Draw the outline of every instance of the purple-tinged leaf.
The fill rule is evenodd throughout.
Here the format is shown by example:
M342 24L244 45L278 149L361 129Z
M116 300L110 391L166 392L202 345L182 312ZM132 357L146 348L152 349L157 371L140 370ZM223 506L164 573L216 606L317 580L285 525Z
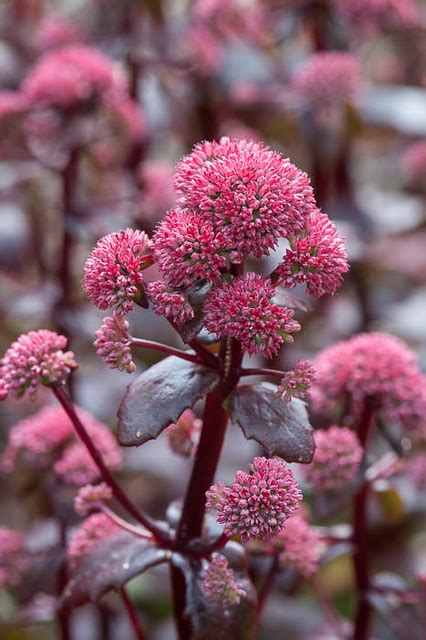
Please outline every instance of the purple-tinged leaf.
M276 386L269 383L261 383L239 386L231 395L229 401L229 410L232 421L240 426L246 438L256 440L265 450L270 455L276 455L289 462L310 463L314 450L314 441L305 403L298 399L294 399L288 403L281 399L275 397Z
M130 384L119 408L118 440L122 446L138 446L159 436L163 429L172 423L176 422L185 409L190 408L216 385L219 379L218 373L196 364L172 356L165 359L151 367Z
M144 572L151 567L167 561L171 552L157 547L149 540L137 536L127 531L123 531L115 535L110 536L102 540L80 560L75 568L71 573L69 581L63 593L59 604L61 608L68 609L75 607L88 601L96 601L107 592L121 587L134 577Z

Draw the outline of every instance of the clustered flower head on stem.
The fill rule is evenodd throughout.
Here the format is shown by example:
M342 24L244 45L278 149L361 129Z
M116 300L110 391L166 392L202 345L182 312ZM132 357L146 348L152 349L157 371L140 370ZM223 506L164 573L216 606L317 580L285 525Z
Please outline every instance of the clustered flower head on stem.
M63 336L48 330L38 330L21 335L9 348L1 361L0 370L0 399L5 399L9 394L16 398L20 398L27 392L33 399L40 385L49 385L60 384L66 381L71 372L78 367L74 354L70 351L65 351L67 344L67 339Z
M127 229L119 232L106 235L100 239L87 260L84 269L83 286L91 302L101 309L115 308L117 314L123 315L132 311L136 302L144 299L144 283L142 270L151 264L150 258L144 254L149 246L149 238L143 231Z
M212 486L207 493L207 507L217 509L217 522L224 525L224 532L228 537L239 536L244 543L252 539L265 540L272 540L283 528L287 520L297 510L302 497L293 473L282 460L275 458L268 459L261 457L255 457L251 465L249 474L243 471L237 471L234 483L229 487L219 482Z
M310 216L306 229L300 236L296 237L290 241L290 248L286 253L283 261L274 272L275 281L291 289L298 284L306 284L309 294L318 298L325 294L333 294L342 283L342 277L349 269L347 254L343 239L339 235L337 228L321 210L316 209Z
M76 512L81 516L87 516L91 510L96 509L101 503L105 503L112 499L112 489L104 482L95 485L89 484L80 488L77 495L74 500L74 507Z
M193 319L194 315L194 311L189 303L185 294L181 291L175 290L162 281L157 281L148 284L146 289L149 302L154 312L158 315L163 316L175 324L181 325Z
M310 525L302 514L300 509L288 519L283 529L273 542L274 547L280 550L279 556L280 564L294 568L302 575L306 577L310 577L316 573L319 567L319 563L323 550L323 546L320 534Z
M17 585L21 579L22 573L28 565L29 559L25 549L25 535L21 532L4 526L0 526L0 587L11 586Z
M363 449L355 433L348 428L336 426L314 431L315 450L312 462L301 467L306 478L315 489L320 492L337 492L342 490L355 479L358 473L363 456Z
M294 370L287 371L283 376L277 390L276 395L278 398L282 398L285 402L289 402L294 398L305 399L309 396L309 391L315 376L315 368L312 362L300 359L299 359Z
M189 458L193 453L197 444L202 425L202 421L191 409L187 409L182 414L177 421L169 426L166 431L168 444L173 453L184 458Z
M376 413L388 421L400 422L403 426L413 431L418 428L426 410L426 378L418 367L415 354L398 338L384 333L373 332L359 334L346 341L342 341L321 351L315 361L316 377L311 389L311 398L314 410L323 415L333 416L343 411L349 398L352 405L351 412L357 416L365 400L369 398L374 402Z
M67 552L68 561L71 568L75 568L82 559L101 541L122 531L121 527L112 520L104 513L95 513L86 518L80 526L71 540L68 545Z
M125 371L129 373L135 372L136 366L132 359L131 348L131 340L129 332L129 323L121 316L116 314L112 316L104 318L100 328L95 332L96 338L94 344L97 354L101 356L106 364L111 368L116 368L121 371Z
M361 34L372 35L381 30L388 28L403 28L412 27L418 24L420 17L419 8L415 0L333 0L335 7L355 30Z
M239 604L242 597L246 596L246 591L242 586L235 578L234 573L230 567L226 558L220 554L215 554L204 571L202 584L204 593L210 601L215 603L226 609L231 606Z
M275 289L270 280L258 274L250 273L236 278L229 282L224 282L209 292L204 305L205 325L209 332L216 334L219 338L229 336L238 340L250 356L259 352L270 358L275 355L283 344L293 342L292 332L300 330L300 325L293 317L293 311L289 308L273 303Z

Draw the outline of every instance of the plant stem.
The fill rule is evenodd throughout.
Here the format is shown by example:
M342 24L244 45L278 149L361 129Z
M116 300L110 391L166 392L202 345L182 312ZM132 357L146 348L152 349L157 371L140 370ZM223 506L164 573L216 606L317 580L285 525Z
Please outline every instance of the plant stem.
M259 624L261 613L262 613L267 599L270 594L274 584L277 574L279 570L279 554L275 553L272 559L270 566L260 589L258 596L258 611L257 615Z
M60 640L70 640L71 638L70 617L69 612L65 610L58 611L57 617L60 635ZM68 575L66 557L65 555L62 561L56 577L57 592L59 597L61 595L68 581ZM58 516L58 522L61 548L65 554L67 544L67 528L64 519Z
M239 373L241 377L250 376L265 376L276 377L281 379L284 375L285 372L274 369L262 368L241 368Z
M172 355L191 362L200 364L204 362L199 355L189 353L181 349L176 348L153 341L130 337L130 346L134 347L138 347L145 348L165 353L169 355Z
M69 397L62 386L51 386L52 390L72 422L76 432L79 437L85 445L88 451L99 470L103 480L109 485L112 490L114 496L126 511L138 522L151 532L156 541L161 543L170 544L170 537L160 528L155 523L150 517L142 513L139 509L127 496L115 480L104 462L100 453L94 444L90 436L76 413L75 408Z
M123 586L119 591L122 600L129 618L130 622L135 633L135 637L139 640L145 640L146 636L145 635L140 622L135 608L128 595L126 590Z
M355 546L353 557L357 596L357 609L354 624L353 640L367 640L371 613L371 608L368 599L368 594L370 587L369 565L368 558L367 519L367 505L370 483L365 481L361 486L354 498L353 521L353 541ZM360 442L363 447L365 460L368 437L373 415L373 401L367 398L361 414L357 431Z

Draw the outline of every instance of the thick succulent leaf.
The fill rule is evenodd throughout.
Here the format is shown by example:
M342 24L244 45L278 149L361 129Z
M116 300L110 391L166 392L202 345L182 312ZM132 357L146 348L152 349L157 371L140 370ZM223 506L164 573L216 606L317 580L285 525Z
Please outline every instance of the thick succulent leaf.
M252 385L241 385L232 394L229 401L229 410L232 421L240 426L247 439L254 439L264 448L269 455L276 455L290 462L296 462L307 463L311 461L314 450L314 441L305 403L298 399L294 399L288 403L281 399L275 397L276 386L269 383L259 383Z
M245 553L241 545L231 541L220 553L226 557L230 567L234 572L235 579L239 582L246 592L246 596L242 597L239 604L230 606L226 611L222 605L210 601L206 596L202 588L202 573L203 569L200 562L189 561L177 554L173 557L172 562L181 569L185 577L187 592L187 613L190 618L193 632L191 640L253 640L256 636L256 623L257 601L256 591L248 575Z
M72 608L88 601L96 601L107 591L120 588L134 577L142 573L151 567L168 560L171 552L155 547L151 541L141 538L125 530L115 535L110 536L100 541L88 554L83 557L71 573L69 581L62 595L60 602L60 607L66 609Z
M129 386L118 411L118 440L122 446L137 446L157 437L165 427L176 421L185 409L192 407L198 399L202 397L214 387L220 377L216 372L196 364L171 356L154 365L144 372Z

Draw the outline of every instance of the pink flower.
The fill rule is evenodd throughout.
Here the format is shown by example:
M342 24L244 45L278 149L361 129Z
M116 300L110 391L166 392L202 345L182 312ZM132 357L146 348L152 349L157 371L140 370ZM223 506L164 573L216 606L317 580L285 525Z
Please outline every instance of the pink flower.
M292 82L293 90L299 95L306 100L314 107L329 107L352 101L361 83L361 71L359 63L352 54L341 52L322 52L312 55L297 71Z
M138 178L140 185L141 192L140 205L140 216L150 223L154 223L163 217L164 213L173 207L175 199L175 194L172 183L173 175L173 167L167 164L158 162L150 161L141 165L138 172Z
M321 538L317 532L306 520L301 514L300 510L287 520L283 529L277 538L274 542L274 546L282 549L280 556L280 560L283 565L292 567L304 576L307 577L311 576L317 572L322 551Z
M415 0L333 0L337 9L352 26L361 31L374 34L374 32L382 29L415 26L419 21L420 15L418 7Z
M25 539L22 532L6 527L0 525L0 587L9 586L14 586L20 582L22 573L28 565L28 558L24 548Z
M111 118L113 124L115 124L118 131L132 143L140 142L144 138L146 128L144 116L141 108L139 104L122 93L117 92L106 97L105 104L108 111L107 115Z
M314 435L316 449L312 462L301 467L306 478L317 491L327 491L334 492L341 491L357 477L363 455L363 450L355 433L349 429L337 426L333 426L325 430L315 430Z
M28 106L26 98L23 94L17 91L0 91L0 121L4 122L23 114L27 109Z
M183 293L172 289L165 283L161 281L157 281L147 285L147 295L152 308L157 315L161 315L180 326L194 317L194 312L186 297Z
M52 49L75 43L81 39L81 35L78 30L77 26L68 21L53 17L47 17L41 21L38 31L38 47L43 50Z
M94 482L99 479L100 475L99 469L85 447L82 443L78 442L67 447L60 458L56 461L53 468L56 474L65 485L76 486L80 486ZM122 457L121 452L112 434L104 427L101 429L91 429L91 436L94 440L97 448L100 452L105 463L111 470L117 470L121 468L122 464Z
M235 580L234 573L230 567L226 558L220 554L215 554L211 560L208 566L204 571L203 576L203 590L208 599L226 609L233 605L239 604L241 597L245 596L246 592L239 582Z
M121 315L115 315L103 319L101 326L95 333L96 337L94 344L98 354L102 357L107 365L111 368L116 368L121 371L132 373L136 370L136 364L132 361L131 346L131 341L129 333L129 324Z
M214 234L213 226L196 215L178 210L173 210L168 212L164 218L157 227L153 237L152 244L156 261L160 270L167 281L172 287L190 286L198 280L212 280L220 276L220 270L226 266L226 260L222 251L222 238Z
M22 90L32 105L40 107L48 107L62 109L69 109L89 100L102 97L110 91L124 91L125 86L114 62L103 55L94 48L82 45L70 45L47 53L38 61L23 83Z
M221 36L225 41L234 38L246 38L254 41L260 43L264 41L267 30L267 13L259 0L248 3L241 0L197 0L194 5L193 12L196 24L206 25L212 32Z
M82 516L86 516L98 503L107 502L112 499L112 489L104 482L94 485L89 484L80 488L76 497L75 496L74 505L75 511Z
M237 471L234 483L229 487L219 482L212 486L206 494L208 507L216 509L217 513L217 522L224 525L224 533L228 536L240 536L243 542L253 539L270 540L276 536L283 528L287 520L296 510L302 497L292 472L282 460L274 458L270 459L255 457L251 465L251 474L241 471Z
M106 515L102 513L95 513L86 518L77 530L71 541L68 545L67 554L69 564L72 569L75 569L79 562L101 541L111 536L118 534L122 529Z
M276 291L270 281L262 276L254 273L249 273L244 276L237 277L229 283L225 282L211 290L207 296L204 307L206 328L219 337L228 336L233 337L242 343L244 349L251 355L260 352L270 359L277 353L284 342L292 343L293 339L291 333L300 330L300 324L293 319L293 311L286 307L271 302Z
M310 216L306 230L302 235L290 241L291 248L286 252L283 262L278 266L275 272L276 278L275 282L282 283L287 287L291 288L301 283L306 283L308 291L313 297L319 297L325 294L333 294L342 282L342 274L349 270L346 248L334 224L317 208Z
M276 393L276 397L282 397L286 402L290 402L294 398L305 399L309 394L310 387L315 376L315 368L311 362L299 359L294 370L286 372L282 378Z
M202 422L191 409L187 409L182 414L176 423L172 423L167 429L166 432L170 449L176 454L184 458L189 458L193 453L197 444L202 425Z
M424 490L426 487L426 451L422 451L407 459L405 463L405 470L412 481L418 490Z
M377 410L385 420L401 422L406 427L415 428L426 411L426 378L418 368L415 355L402 341L390 335L379 333L361 333L346 341L339 342L321 352L314 362L317 374L311 390L311 398L314 410L325 415L337 415L349 397L352 401L352 412L357 413L362 403L368 398L374 399Z
M49 385L63 383L72 371L78 367L73 352L64 350L67 345L67 338L49 330L38 330L21 335L9 348L1 361L0 372L0 399L4 399L9 394L16 398L21 398L27 391L33 399L40 385Z
M149 237L142 231L129 229L106 235L100 239L87 260L84 269L83 286L91 302L101 309L116 308L117 313L123 315L133 310L135 300L144 299L142 270L151 263L143 254L149 247Z
M179 204L182 208L197 214L202 222L210 224L216 238L220 236L221 249L228 251L231 261L240 262L250 253L257 257L267 255L277 244L279 239L299 233L305 226L309 215L315 207L315 200L307 175L295 167L288 159L257 142L224 138L217 142L204 142L195 146L192 152L181 161L177 168L174 182Z
M402 161L404 172L409 181L424 187L426 180L426 140L422 140L409 146L406 150L403 156Z

